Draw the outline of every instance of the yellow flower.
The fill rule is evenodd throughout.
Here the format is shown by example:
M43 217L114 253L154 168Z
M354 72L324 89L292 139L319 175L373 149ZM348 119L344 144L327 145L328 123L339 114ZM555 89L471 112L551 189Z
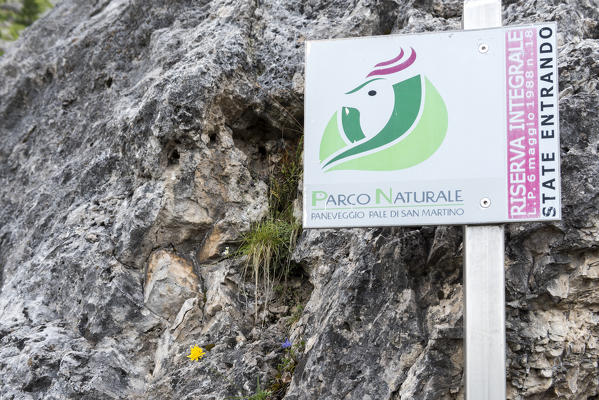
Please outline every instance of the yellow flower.
M190 360L195 361L199 361L197 360L202 359L205 353L203 349L195 345L196 346L191 346L190 350L190 354L187 356Z

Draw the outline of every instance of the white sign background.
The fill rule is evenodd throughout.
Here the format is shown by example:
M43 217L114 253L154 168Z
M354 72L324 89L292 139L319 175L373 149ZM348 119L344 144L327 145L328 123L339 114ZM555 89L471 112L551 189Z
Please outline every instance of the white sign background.
M506 30L515 28L511 26L502 28L407 35L396 35L306 42L304 167L304 228L366 226L487 223L494 222L508 222L507 172L506 97ZM428 78L438 91L445 102L448 113L448 129L443 143L430 158L412 167L395 171L367 171L339 170L324 172L319 162L319 146L325 128L333 113L345 105L345 93L362 83L375 64L395 57L402 48L408 52L411 46L418 53L414 64L393 76L394 83L419 74ZM312 191L321 191L334 195L340 193L367 193L373 196L377 188L386 190L392 186L394 195L399 191L434 191L461 190L463 202L461 215L424 215L417 213L397 212L391 217L392 206L385 207L371 203L367 206L343 207L333 201L322 201L312 204ZM365 213L362 218L344 216L338 211L361 210ZM550 217L521 218L516 221L558 219L562 216L558 206L557 215ZM559 137L557 133L552 145L556 147L559 167ZM555 60L553 67L555 87L557 93L557 73ZM481 207L481 199L490 199L490 207ZM552 27L555 44L556 26L552 23L541 25ZM559 200L559 170L556 185ZM488 50L481 53L480 46L485 45ZM407 208L418 210L417 204Z

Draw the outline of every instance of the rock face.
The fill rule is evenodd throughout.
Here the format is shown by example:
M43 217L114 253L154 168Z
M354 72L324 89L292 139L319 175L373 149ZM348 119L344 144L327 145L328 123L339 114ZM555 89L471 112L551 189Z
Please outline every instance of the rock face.
M241 235L268 213L268 175L284 151L298 143L303 115L303 41L309 39L459 29L462 1L340 1L224 0L208 1L102 0L94 2L63 1L26 31L0 61L0 399L220 399L248 396L278 378L277 399L462 399L461 229L455 227L333 230L302 232L293 257L301 270L271 304L255 300L253 283L244 276L245 260L231 256ZM508 226L506 269L508 392L509 399L596 399L599 394L599 54L599 4L593 0L533 2L505 1L505 24L557 20L559 26L560 96L564 221L552 224L516 224ZM194 344L210 349L199 363L185 358ZM280 345L288 336L293 343L293 368L279 367L291 358Z
M198 296L199 280L195 273L191 264L183 258L170 253L164 250L159 250L151 254L149 259L144 282L144 304L154 312L169 320L173 320L180 310L182 305L186 300L194 298Z

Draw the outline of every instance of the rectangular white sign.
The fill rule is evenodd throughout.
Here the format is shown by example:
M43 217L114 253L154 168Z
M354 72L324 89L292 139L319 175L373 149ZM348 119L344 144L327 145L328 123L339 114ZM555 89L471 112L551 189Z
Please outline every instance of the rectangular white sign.
M545 23L478 30L311 41L306 44L303 228L500 223L526 221L559 220L561 216L556 23Z

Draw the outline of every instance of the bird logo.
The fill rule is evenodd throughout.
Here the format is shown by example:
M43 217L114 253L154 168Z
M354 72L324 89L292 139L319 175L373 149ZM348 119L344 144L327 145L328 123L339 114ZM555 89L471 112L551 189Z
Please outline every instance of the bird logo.
M337 170L389 171L408 168L418 164L429 158L441 145L446 135L448 124L448 112L444 101L434 85L423 74L417 74L397 82L396 74L409 68L416 60L416 51L411 47L407 53L402 48L396 57L376 64L365 80L356 87L345 93L344 104L332 115L324 130L320 145L319 157L321 168L326 172Z

